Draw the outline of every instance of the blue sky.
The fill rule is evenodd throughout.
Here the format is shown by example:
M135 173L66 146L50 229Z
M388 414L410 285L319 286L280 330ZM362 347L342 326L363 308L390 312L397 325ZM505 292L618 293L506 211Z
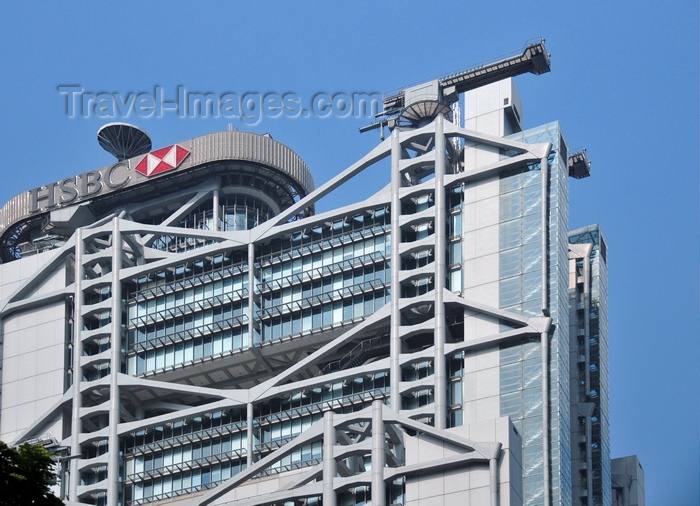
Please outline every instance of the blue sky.
M570 228L600 222L609 245L612 455L638 454L646 473L647 505L698 505L700 390L697 362L700 356L698 282L698 2L694 1L642 2L440 2L437 8L424 3L378 4L371 2L320 3L264 2L229 3L199 2L12 3L4 6L0 24L2 79L0 83L2 178L0 203L27 189L106 165L113 159L96 144L98 127L113 120L131 121L148 131L155 148L233 126L258 133L267 132L296 151L313 171L317 184L326 181L377 144L377 133L358 134L368 119L267 117L252 127L232 118L182 118L173 113L161 117L69 118L58 86L74 84L89 92L109 92L125 98L130 93L153 92L155 85L173 96L178 86L216 93L293 93L306 101L318 93L385 92L516 52L530 39L543 36L552 55L552 72L541 76L524 75L515 79L523 102L526 128L559 119L572 149L585 146L592 161L592 178L571 182Z

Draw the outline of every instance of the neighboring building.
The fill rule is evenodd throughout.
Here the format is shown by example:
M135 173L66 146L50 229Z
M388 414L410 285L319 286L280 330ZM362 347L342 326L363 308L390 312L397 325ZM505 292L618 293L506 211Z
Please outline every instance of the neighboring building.
M153 151L146 135L131 126L113 125L101 131L100 142L119 157L118 163L20 194L0 210L2 372L0 439L15 443L49 434L64 446L62 493L74 504L291 505L548 505L611 504L617 471L609 463L605 243L596 227L568 233L568 178L588 175L585 153L570 154L557 122L523 131L521 105L510 78L484 81L481 70L411 88L385 100L385 108L399 107L401 112L387 119L392 134L368 154L318 189L301 158L268 136L239 132L218 132ZM369 199L316 214L315 203L332 191L352 187L352 178L369 167L382 163L390 168ZM452 123L449 104L464 92L464 128ZM541 60L529 72L544 72ZM466 89L461 78L479 82ZM521 65L524 56L504 61Z
M613 506L645 506L645 496L644 473L643 469L636 456L630 456L613 459L611 468L612 474Z
M588 505L590 497L594 505L611 504L611 476L609 412L607 338L607 247L600 229L595 225L569 232L569 257L570 323L569 327L570 345L570 374L572 479L574 504Z

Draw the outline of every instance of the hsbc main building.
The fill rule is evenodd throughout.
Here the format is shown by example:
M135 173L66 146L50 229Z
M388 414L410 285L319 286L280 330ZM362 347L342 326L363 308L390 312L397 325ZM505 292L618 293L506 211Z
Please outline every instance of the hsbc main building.
M550 70L542 44L509 59L409 89L384 99L385 117L376 127L389 133L372 151L318 188L301 157L269 136L235 131L218 132L152 150L149 138L135 126L113 123L101 131L100 143L118 157L116 163L23 192L0 209L0 334L1 344L0 439L10 444L40 443L55 453L60 481L55 490L67 504L126 506L150 504L209 505L491 505L588 505L643 504L643 473L633 457L610 460L608 415L606 245L598 226L568 231L568 184L589 174L585 152L570 153L558 122L525 129L512 75ZM361 171L376 166L386 175L368 199L320 213L315 204L332 191L342 191ZM611 477L623 474L630 478L622 488Z

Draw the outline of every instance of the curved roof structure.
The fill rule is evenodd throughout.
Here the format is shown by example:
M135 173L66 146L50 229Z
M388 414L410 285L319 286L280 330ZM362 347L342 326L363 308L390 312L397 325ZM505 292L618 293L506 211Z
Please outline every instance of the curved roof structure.
M0 256L4 262L14 259L5 252L13 247L28 227L36 228L38 223L46 220L51 212L73 207L80 204L87 205L100 214L135 200L167 193L199 179L220 175L234 185L253 187L264 193L275 202L281 212L315 189L312 174L301 158L290 149L269 136L235 131L225 131L205 135L123 160L107 166L63 179L22 193L12 198L0 210Z

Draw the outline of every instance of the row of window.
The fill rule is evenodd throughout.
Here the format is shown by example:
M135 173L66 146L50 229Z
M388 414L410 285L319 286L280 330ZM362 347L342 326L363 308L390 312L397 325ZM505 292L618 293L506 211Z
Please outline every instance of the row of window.
M295 255L305 256L321 249L324 250L342 244L350 244L361 241L361 239L385 234L390 223L390 215L388 206L353 215L297 232L288 237L275 240L263 247L260 262L263 267L280 260L288 259Z
M348 271L321 279L316 279L312 282L289 284L283 289L265 294L261 298L262 308L270 307L302 300L314 296L376 280L387 283L390 274L387 263L381 262L376 264L370 264L360 269Z
M226 354L236 350L248 348L250 344L247 326L243 325L218 332L207 333L203 336L170 344L163 337L163 345L157 348L152 348L127 357L127 373L131 375L139 375L188 364L208 357Z
M218 435L240 431L245 425L245 414L235 410L217 411L209 413L142 430L122 439L122 451L126 456L150 451L159 445L166 446L176 446L179 440L191 441L205 439Z
M302 248L288 260L271 264L261 268L261 278L263 282L272 281L322 268L345 261L371 255L378 252L386 255L390 248L390 234L383 234L354 242L311 253Z
M237 319L242 321L247 320L247 299L230 301L211 309L203 309L198 307L199 312L189 311L192 307L182 306L174 310L170 319L158 319L146 317L128 322L130 328L127 334L127 345L129 349L136 348L138 343L147 343L156 339L168 337L168 341L187 339L187 335L192 334L184 332L197 329L201 333L212 332L218 324L227 323L231 326L240 323L231 321ZM220 299L211 301L221 303ZM183 332L182 336L174 336ZM152 346L158 346L156 341Z
M230 277L243 272L247 270L247 251L234 250L226 253L203 257L186 264L176 266L135 278L125 285L124 293L125 299L129 302L172 291L178 291L188 287L210 283L216 280Z
M187 304L208 301L216 297L241 291L247 287L247 273L214 281L209 283L196 285L183 290L175 291L156 297L141 300L127 306L127 316L130 322L137 323L137 318L155 314Z
M247 441L245 432L240 432L167 449L126 460L126 476L130 477L154 470L164 470L178 464L195 462L204 457L219 456L226 460L235 458L236 454L242 454L247 451Z
M128 485L125 488L125 500L127 504L136 505L156 500L165 499L172 496L190 493L210 488L230 478L245 469L246 465L245 461L235 460L178 473Z
M278 305L276 313L283 313L263 321L260 329L262 341L275 340L288 335L307 332L327 326L336 325L369 316L375 312L389 301L389 291L383 289L383 285L379 285L379 290L369 292L347 297L343 299L323 304L317 304L302 310L302 303L293 303Z
M258 405L256 414L259 425L264 425L275 419L275 415L297 416L293 410L304 407L312 407L320 410L325 402L345 398L362 393L383 394L389 391L389 376L388 371L382 371L336 382L326 386L319 386L290 393L289 399L274 399L269 402Z

